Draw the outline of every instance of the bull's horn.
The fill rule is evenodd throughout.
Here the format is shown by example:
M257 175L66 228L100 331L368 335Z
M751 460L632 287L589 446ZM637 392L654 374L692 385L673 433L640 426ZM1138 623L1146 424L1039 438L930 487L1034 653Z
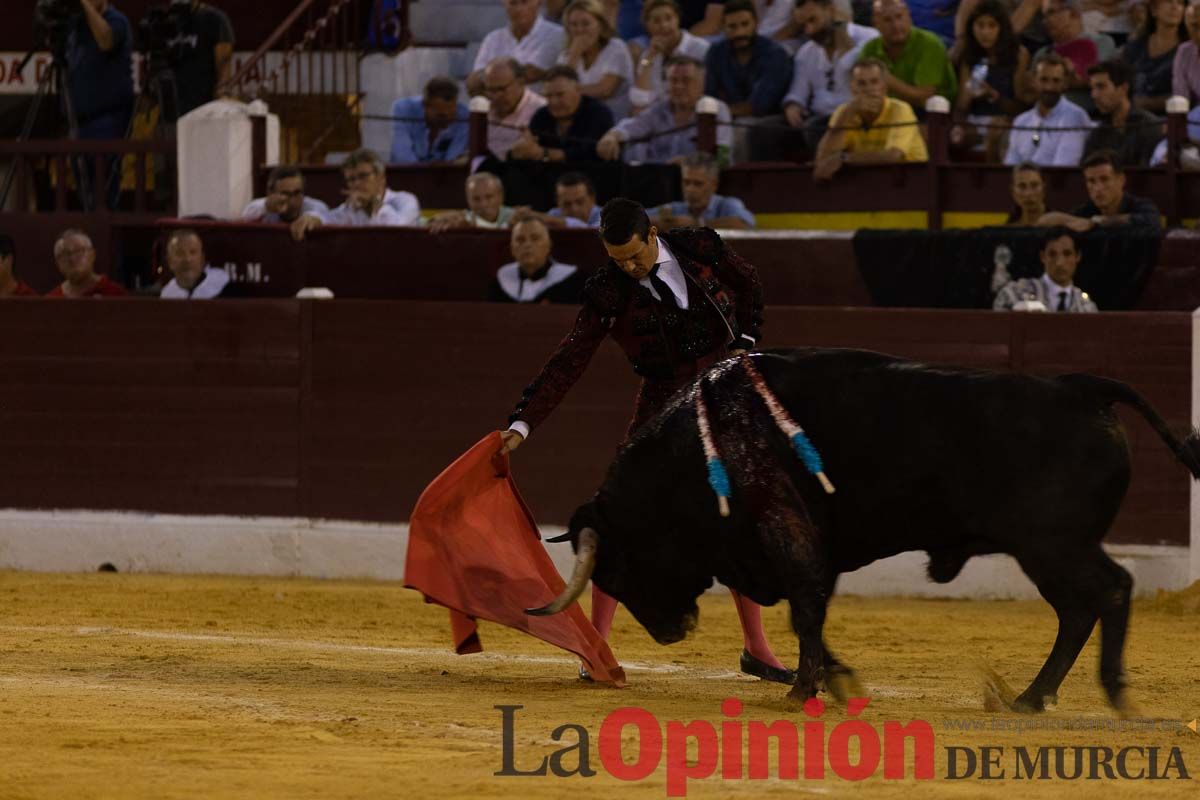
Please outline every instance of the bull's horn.
M592 574L595 565L597 534L592 528L583 528L579 534L575 565L569 582L561 594L548 605L538 608L526 609L525 613L534 616L546 616L559 613L572 604L583 592Z

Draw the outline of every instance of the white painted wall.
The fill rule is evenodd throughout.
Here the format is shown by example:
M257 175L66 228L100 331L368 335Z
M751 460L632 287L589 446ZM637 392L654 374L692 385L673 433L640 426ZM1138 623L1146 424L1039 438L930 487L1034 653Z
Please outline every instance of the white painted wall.
M295 518L254 518L219 516L189 516L123 512L0 510L0 569L65 572L94 571L107 562L122 572L295 576L402 581L408 537L408 524L379 524ZM972 559L956 580L943 586L926 580L924 553L911 553L878 562L841 578L839 593L872 596L904 595L926 597L1019 599L1039 596L1009 556L989 556ZM1188 547L1113 546L1107 550L1134 575L1136 594L1152 594L1159 589L1178 590L1188 584ZM569 543L545 545L561 574L569 575L574 559ZM547 527L541 531L546 538L561 534L564 529Z

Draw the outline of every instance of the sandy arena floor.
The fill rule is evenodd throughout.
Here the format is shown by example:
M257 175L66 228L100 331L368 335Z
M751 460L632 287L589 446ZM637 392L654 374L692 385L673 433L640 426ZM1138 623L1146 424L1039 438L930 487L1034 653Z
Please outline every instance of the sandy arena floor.
M735 696L745 704L741 720L806 719L783 701L787 689L736 674L740 635L731 601L719 594L704 597L699 634L669 649L658 646L622 610L613 643L630 676L631 688L615 691L577 681L570 656L494 624L482 626L485 655L460 657L449 652L447 613L397 586L370 583L97 574L76 576L0 573L0 798L153 797L401 798L667 796L665 767L636 784L607 775L597 754L601 720L618 706L644 706L660 720L722 720L721 700ZM718 775L687 783L688 797L842 796L929 797L1198 797L1200 735L1179 725L1200 715L1200 584L1188 592L1137 603L1125 657L1142 717L1161 719L1157 730L994 730L992 726L1044 720L1077 727L1115 724L1096 681L1096 635L1063 686L1058 708L1038 718L984 712L977 662L982 657L1019 689L1037 671L1054 637L1054 615L1042 603L838 599L827 627L831 647L858 671L873 700L861 717L882 730L884 720L928 720L937 736L935 780L870 778L858 784L827 772L826 780L724 780ZM1014 748L1054 745L1161 748L1159 770L1176 746L1193 780L1037 780L1013 780ZM515 722L515 767L526 770L576 739L571 732L558 744L549 735L565 722L583 725L591 736L591 777L495 777L502 766L501 704L522 705ZM946 747L1004 746L1005 780L947 780ZM782 606L767 611L768 633L784 661L791 661L794 644ZM829 730L847 717L843 708L831 708L824 716ZM627 727L624 744L631 763L637 738Z

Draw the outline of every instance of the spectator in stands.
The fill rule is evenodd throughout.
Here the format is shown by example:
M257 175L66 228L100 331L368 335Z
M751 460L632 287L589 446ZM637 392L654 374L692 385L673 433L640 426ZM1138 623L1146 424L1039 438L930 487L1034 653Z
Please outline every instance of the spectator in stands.
M1044 180L1039 168L1031 163L1020 163L1012 169L1011 195L1015 205L1006 222L1007 225L1029 227L1037 225L1047 211Z
M306 213L292 224L292 235L298 241L303 240L309 231L326 224L337 226L363 227L372 226L418 226L420 219L420 207L417 198L409 192L392 190L387 187L385 164L373 150L362 148L351 153L342 165L342 172L346 187L347 200L323 217Z
M1114 59L1092 66L1088 71L1093 101L1100 115L1101 124L1088 135L1084 150L1084 157L1101 150L1114 150L1125 166L1144 166L1148 164L1158 143L1164 136L1163 123L1148 111L1132 106L1130 96L1132 68L1122 60Z
M1085 32L1083 27L1080 0L1042 0L1042 18L1051 43L1034 53L1035 64L1044 54L1056 53L1065 59L1072 68L1068 70L1065 92L1072 103L1090 112L1092 108L1087 75L1088 68L1115 55L1117 50L1111 38L1103 34Z
M1146 20L1139 35L1128 42L1122 52L1122 58L1133 67L1134 75L1132 94L1134 104L1141 109L1158 113L1164 112L1166 102L1172 91L1173 66L1178 47L1189 40L1189 31L1184 22L1185 0L1149 0Z
M716 194L720 176L720 168L715 158L708 153L693 153L686 157L681 165L681 181L683 200L671 202L660 206L651 218L662 231L680 227L702 227L744 230L756 227L756 220L740 199Z
M958 0L906 0L912 23L917 28L935 34L947 49L955 44L955 11L957 10Z
M564 47L565 33L562 27L543 19L539 13L540 0L503 0L510 24L486 34L476 56L473 72L467 78L467 88L471 95L483 93L487 84L485 69L499 59L512 59L522 68L515 71L523 75L525 80L535 84L554 63Z
M1009 11L1013 31L1032 46L1035 42L1039 46L1046 38L1040 24L1041 0L1003 0ZM983 0L961 0L955 12L955 44L952 50L961 50L961 44L965 41L969 27L967 22L977 6Z
M597 153L602 160L614 160L620 157L622 143L630 143L625 152L625 159L630 162L666 163L680 160L688 154L696 151L696 105L703 95L704 69L700 63L686 56L672 56L667 65L667 98L653 105L638 115L621 121L597 143ZM730 110L724 103L718 101L717 157L723 164L728 161L732 139Z
M436 76L425 84L423 95L398 99L393 105L392 114L394 118L393 137L389 161L394 164L452 162L466 158L468 143L468 108L458 100L459 87L451 78Z
M37 292L25 283L15 277L14 271L15 253L15 243L9 235L0 233L0 298L28 296L37 297Z
M1006 123L1027 108L1032 93L1027 80L1031 55L1019 42L1013 30L1007 7L1002 0L982 0L970 14L958 58L958 93L954 108L967 124L957 124L951 130L950 141L953 146L969 148L983 141L988 162L1001 161L1000 150Z
M1031 109L1017 116L1014 121L1015 129L1011 131L1004 163L1012 166L1026 161L1042 166L1075 166L1079 164L1091 124L1087 112L1063 96L1068 80L1070 65L1063 57L1055 53L1041 55L1036 61L1034 83L1038 93L1037 104Z
M128 18L106 0L84 0L77 4L81 11L73 17L67 40L66 58L68 91L78 124L78 138L91 140L104 139L123 139L127 135L134 105L132 49L132 32ZM84 196L87 207L96 207L103 196L111 209L116 206L120 191L119 158L107 157L107 187L93 187ZM82 158L76 176L81 189L95 180L94 158Z
M606 103L616 119L627 115L629 108L628 91L633 79L633 66L629 50L625 43L617 37L600 0L574 0L567 6L564 16L567 37L566 46L558 58L558 63L573 68L577 73L582 94Z
M1147 229L1158 229L1161 225L1161 214L1152 201L1129 194L1125 190L1124 168L1116 154L1111 151L1098 151L1083 161L1082 170L1090 200L1069 214L1061 212L1049 212L1039 221L1040 225L1051 226L1064 225L1074 231L1081 233L1100 227L1128 226Z
M546 104L535 112L526 131L522 132L510 152L510 158L543 161L591 161L596 159L595 144L614 125L613 113L605 103L582 93L578 76L572 67L557 65L547 72L544 87Z
M1173 64L1173 73L1172 88L1173 94L1186 97L1192 106L1200 102L1200 3L1194 2L1186 8L1184 22L1189 34L1189 39L1178 46Z
M500 267L488 293L488 300L496 302L537 303L579 303L584 282L583 275L577 267L555 261L551 255L551 242L548 229L541 219L529 215L518 217L512 228L510 246L515 261Z
M957 77L944 45L936 35L913 26L909 10L904 0L875 0L873 11L874 26L881 35L862 46L860 59L875 58L887 67L887 89L890 97L903 101L919 113L923 113L926 101L936 93L953 102L957 92Z
M502 58L489 64L484 72L484 90L490 102L488 136L488 148L497 158L506 159L509 152L522 136L523 131L529 126L535 113L546 104L545 98L526 87L523 75L523 68L513 58Z
M62 298L125 296L127 291L107 277L96 273L94 268L96 255L91 239L86 233L78 229L67 229L57 238L53 250L57 268L66 280L47 293L45 297Z
M869 164L928 161L928 152L912 108L906 102L887 95L887 67L879 59L865 58L853 67L851 75L851 100L837 109L831 120L829 128L822 138L814 162L814 177L819 180L829 180L844 163Z
M875 29L845 22L838 18L833 0L797 0L795 15L808 41L800 47L795 57L792 84L783 101L783 111L788 124L794 128L802 128L810 151L815 151L836 108L850 100L850 72L864 44L879 35Z
M596 189L589 177L579 172L568 172L559 177L555 185L557 206L542 217L544 223L551 228L570 228L585 227L598 228L602 209L596 202Z
M299 168L294 166L277 166L270 173L267 180L267 197L252 200L245 208L242 215L242 221L270 224L292 224L304 214L310 214L322 219L330 213L326 204L318 199L306 196L303 174Z
M160 292L160 297L164 299L211 299L223 296L230 288L230 279L225 270L211 267L207 262L203 243L198 233L190 229L180 229L171 232L166 244L167 266L174 276Z
M631 42L630 47L632 57L636 63L634 83L629 92L632 112L636 114L666 97L665 77L667 61L674 55L683 55L703 63L711 43L681 28L681 9L677 0L647 0L643 7L642 21L650 35L648 42L644 47Z
M1094 313L1098 311L1096 304L1073 283L1081 256L1080 244L1075 233L1066 227L1057 226L1049 229L1042 240L1039 255L1044 268L1043 274L1035 278L1022 278L1007 284L998 292L993 305L994 310L1013 310L1015 305L1020 310L1029 310L1017 305L1035 300L1047 311L1071 313Z
M792 79L792 59L782 46L757 32L758 21L757 10L752 0L727 0L723 12L723 31L726 37L712 46L706 56L706 72L705 93L726 103L734 117L760 118L781 114L781 105Z
M215 99L220 85L230 79L234 40L234 31L228 16L222 11L207 3L193 0L189 7L177 0L173 6L187 8L186 12L176 14L178 32L172 40L173 67L178 103L178 116L181 117L190 111ZM164 118L169 122L175 121L167 110Z
M799 44L800 28L793 16L796 0L754 0L758 21L757 30L758 34L782 45L792 56Z
M504 204L504 186L495 174L487 172L478 172L471 175L466 179L465 188L466 200L468 208L462 211L451 211L438 214L430 222L429 227L432 233L439 233L450 229L471 227L492 229L509 227L512 218L516 209Z

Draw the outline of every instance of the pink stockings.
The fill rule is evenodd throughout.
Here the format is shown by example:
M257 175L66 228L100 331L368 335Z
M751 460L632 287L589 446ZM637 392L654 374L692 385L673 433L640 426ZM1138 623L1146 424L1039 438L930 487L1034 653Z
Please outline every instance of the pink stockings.
M766 640L761 621L761 607L748 598L730 590L741 623L745 649L754 657L770 666L784 668L783 664L776 658ZM604 639L608 639L613 619L619 602L594 584L592 590L592 623Z

